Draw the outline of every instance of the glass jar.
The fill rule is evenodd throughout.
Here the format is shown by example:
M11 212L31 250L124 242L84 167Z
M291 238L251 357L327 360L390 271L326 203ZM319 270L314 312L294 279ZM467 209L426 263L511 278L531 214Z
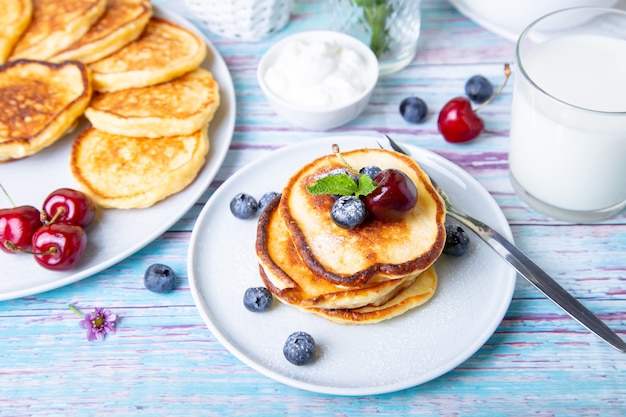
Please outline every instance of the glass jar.
M380 75L386 75L399 71L408 65L415 56L420 32L421 21L420 0L328 0L328 8L330 20L330 28L353 36L368 44L379 59Z

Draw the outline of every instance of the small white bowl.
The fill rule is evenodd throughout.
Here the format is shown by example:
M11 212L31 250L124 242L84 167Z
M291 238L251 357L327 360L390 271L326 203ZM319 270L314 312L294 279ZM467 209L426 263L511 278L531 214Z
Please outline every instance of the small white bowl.
M294 125L310 130L321 131L332 129L348 123L357 117L366 108L379 77L378 61L369 47L357 39L343 33L332 31L305 31L287 37L274 45L264 54L259 63L257 70L257 78L260 86L271 106L277 114ZM356 74L361 80L363 88L348 101L326 104L307 104L307 98L314 97L316 94L304 94L298 95L298 103L285 95L280 95L271 89L266 74L268 70L274 66L279 58L284 57L288 47L292 49L296 45L313 47L320 46L320 41L337 46L342 51L348 53L355 52L363 62ZM308 65L302 70L295 69L291 74L302 74L306 71L313 71L311 75L304 77L306 84L299 85L305 89L315 85L315 72L324 67L321 62ZM320 97L326 97L320 93Z

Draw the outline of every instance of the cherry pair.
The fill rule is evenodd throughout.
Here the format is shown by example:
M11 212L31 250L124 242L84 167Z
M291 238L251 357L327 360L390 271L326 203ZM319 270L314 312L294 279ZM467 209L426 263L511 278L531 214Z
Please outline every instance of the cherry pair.
M84 229L95 219L96 207L90 197L79 191L68 188L61 188L49 194L45 200L41 212L32 206L27 205L4 209L0 209L0 249L10 253L29 253L34 255L36 261L45 268L55 270L67 270L77 265L86 250L87 238Z

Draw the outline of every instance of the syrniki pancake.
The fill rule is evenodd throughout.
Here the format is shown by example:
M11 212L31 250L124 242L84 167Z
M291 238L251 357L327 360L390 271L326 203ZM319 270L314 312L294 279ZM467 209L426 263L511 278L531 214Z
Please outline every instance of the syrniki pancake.
M0 67L0 161L22 158L33 154L57 141L76 121L83 113L91 98L92 92L89 74L85 66L78 62L68 62L57 64L40 61L17 60L8 63Z
M2 16L3 28L0 34L0 64L6 62L15 44L26 29L31 21L33 10L32 0L0 0L0 10L2 10Z
M89 127L74 139L70 163L72 173L80 188L87 193L102 207L127 209L148 207L165 198L182 190L194 180L204 164L209 148L207 129L202 129L189 135L155 139L151 138L135 138L111 134Z
M424 270L434 263L441 253L445 242L445 208L441 199L432 186L428 177L412 159L398 153L379 149L362 149L343 153L345 160L357 170L368 165L376 165L382 169L393 168L401 170L411 178L418 190L418 200L407 218L390 224L379 220L372 220L352 230L343 229L334 224L329 215L334 199L329 195L312 195L305 187L331 171L344 166L334 154L319 158L306 165L290 178L283 191L279 209L297 251L304 262L315 274L338 285L363 285L375 277L385 277L393 279Z
M131 88L150 86L171 80L198 67L206 56L206 46L200 38L190 31L166 20L153 17L140 37L116 52L89 65L93 73L95 91L108 92Z
M263 279L267 287L279 298L289 304L303 308L350 309L384 304L413 282L418 273L410 274L405 277L379 280L375 278L365 285L361 286L336 285L316 275L304 264L296 251L286 227L277 209L278 198L268 204L259 218L256 247L256 251Z
M11 60L23 58L30 59L45 60L68 47L85 35L90 28L105 12L106 0L33 0L33 17L28 27L15 46L9 58Z
M141 35L152 16L152 7L149 0L107 0L105 13L90 29L83 37L63 51L50 58L52 62L60 62L66 60L76 60L86 63L94 62L107 56L135 40Z
M338 309L308 308L304 310L325 318L333 322L343 324L372 324L398 316L414 308L422 305L432 298L435 292L437 284L437 278L434 265L433 265L420 274L408 287L382 305L368 306L355 309Z
M190 134L206 126L212 118L220 103L219 88L210 71L199 68L171 81L153 86L128 89L107 93L96 93L85 114L94 127L111 133L136 137L154 137Z

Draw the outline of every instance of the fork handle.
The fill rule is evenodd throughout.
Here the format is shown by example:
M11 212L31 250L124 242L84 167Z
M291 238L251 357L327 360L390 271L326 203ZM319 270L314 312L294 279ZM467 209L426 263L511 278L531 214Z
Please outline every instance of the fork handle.
M621 338L601 320L562 287L519 249L494 229L482 222L466 214L458 212L449 206L447 214L465 225L475 233L519 273L547 297L554 302L573 318L590 331L621 352L626 352L626 342Z

